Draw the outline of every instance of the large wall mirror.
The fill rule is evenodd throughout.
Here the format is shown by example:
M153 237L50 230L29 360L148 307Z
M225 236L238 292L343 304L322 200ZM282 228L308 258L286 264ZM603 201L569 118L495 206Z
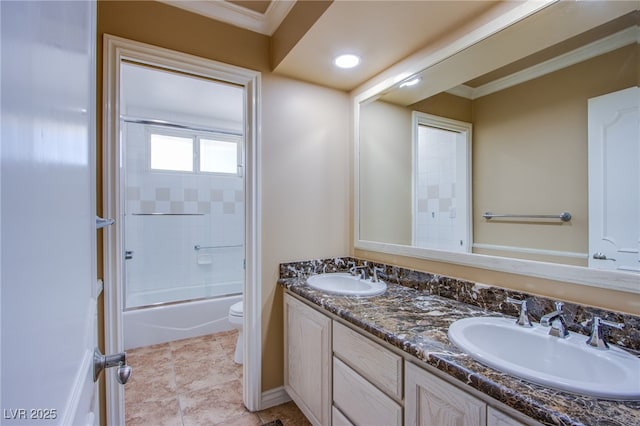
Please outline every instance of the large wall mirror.
M549 4L488 34L474 33L477 40L455 47L456 51L427 63L413 58L396 76L389 74L355 95L356 183L355 248L416 257L640 293L640 132L640 13L637 2L599 1L581 2L565 1Z

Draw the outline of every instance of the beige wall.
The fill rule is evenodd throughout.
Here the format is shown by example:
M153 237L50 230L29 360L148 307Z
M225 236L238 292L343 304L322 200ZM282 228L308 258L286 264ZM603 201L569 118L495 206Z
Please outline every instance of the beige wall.
M255 70L262 71L262 188L262 289L263 391L283 385L283 339L281 293L276 284L279 262L344 255L349 252L349 163L349 99L346 93L276 76L269 72L269 37L218 22L157 2L123 2L99 1L98 6L98 153L102 151L101 127L102 35L106 33L175 50ZM98 212L102 211L101 158L98 158Z
M106 33L179 51L259 71L269 71L269 37L242 29L154 1L123 1L99 0L98 5L98 61L102 61L102 35ZM100 63L97 72L102 72Z
M281 262L348 255L350 242L349 225L349 167L350 163L348 97L346 93L335 91L269 74L263 74L262 167L262 193L263 205L262 226L263 346L263 390L283 385L283 328L281 287L276 286L278 266Z
M362 240L381 241L389 243L410 245L412 241L412 177L411 173L412 143L412 118L410 109L379 101L364 104L360 109L359 177L368 184L360 186L360 235Z
M635 46L629 46L479 99L473 101L473 181L474 243L480 243L582 253L588 253L587 118L587 102L590 98L637 85L637 63ZM505 222L489 221L482 218L481 213L486 211L515 213L556 214L568 210L572 215L571 222L563 224L557 221L546 223ZM571 258L554 259L565 264ZM585 258L575 264L587 266Z
M472 112L472 101L469 99L453 95L443 92L413 104L407 107L413 110L448 118L469 123L473 121Z

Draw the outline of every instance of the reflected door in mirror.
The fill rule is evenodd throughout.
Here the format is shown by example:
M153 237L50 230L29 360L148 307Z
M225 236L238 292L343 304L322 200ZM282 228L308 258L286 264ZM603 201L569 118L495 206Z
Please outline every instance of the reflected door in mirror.
M471 124L418 112L413 112L413 204L413 245L417 247L432 248L452 251L469 252L471 245L471 232L469 204L469 148L471 140Z
M640 235L640 114L639 110L640 88L634 87L590 99L588 104L589 136L589 238L590 253L589 266L600 269L609 269L640 272L640 259L639 255Z

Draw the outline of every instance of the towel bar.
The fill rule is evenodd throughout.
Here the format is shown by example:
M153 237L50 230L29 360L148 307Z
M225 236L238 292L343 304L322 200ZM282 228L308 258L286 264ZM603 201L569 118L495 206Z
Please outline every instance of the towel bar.
M489 212L483 213L483 217L487 219L498 218L510 218L533 219L559 219L564 222L571 221L572 215L568 212L563 212L558 215L538 215L516 214L500 214Z

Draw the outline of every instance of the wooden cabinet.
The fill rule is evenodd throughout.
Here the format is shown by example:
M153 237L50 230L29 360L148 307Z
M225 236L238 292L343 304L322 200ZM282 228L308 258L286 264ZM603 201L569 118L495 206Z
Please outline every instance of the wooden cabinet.
M286 293L284 297L285 379L285 388L289 395L314 426L390 426L397 425L416 426L510 426L540 425L533 420L518 414L513 418L425 369L410 362L411 358L390 350L362 333L357 332Z
M331 344L331 319L285 293L284 302L284 331L285 347L284 362L284 375L285 389L289 395L311 423L317 426L329 426L331 421L331 385L332 370L331 363L332 359Z
M405 369L405 425L410 426L486 426L486 403L470 395L419 367L406 362Z
M334 405L332 408L332 426L354 426L339 410Z

